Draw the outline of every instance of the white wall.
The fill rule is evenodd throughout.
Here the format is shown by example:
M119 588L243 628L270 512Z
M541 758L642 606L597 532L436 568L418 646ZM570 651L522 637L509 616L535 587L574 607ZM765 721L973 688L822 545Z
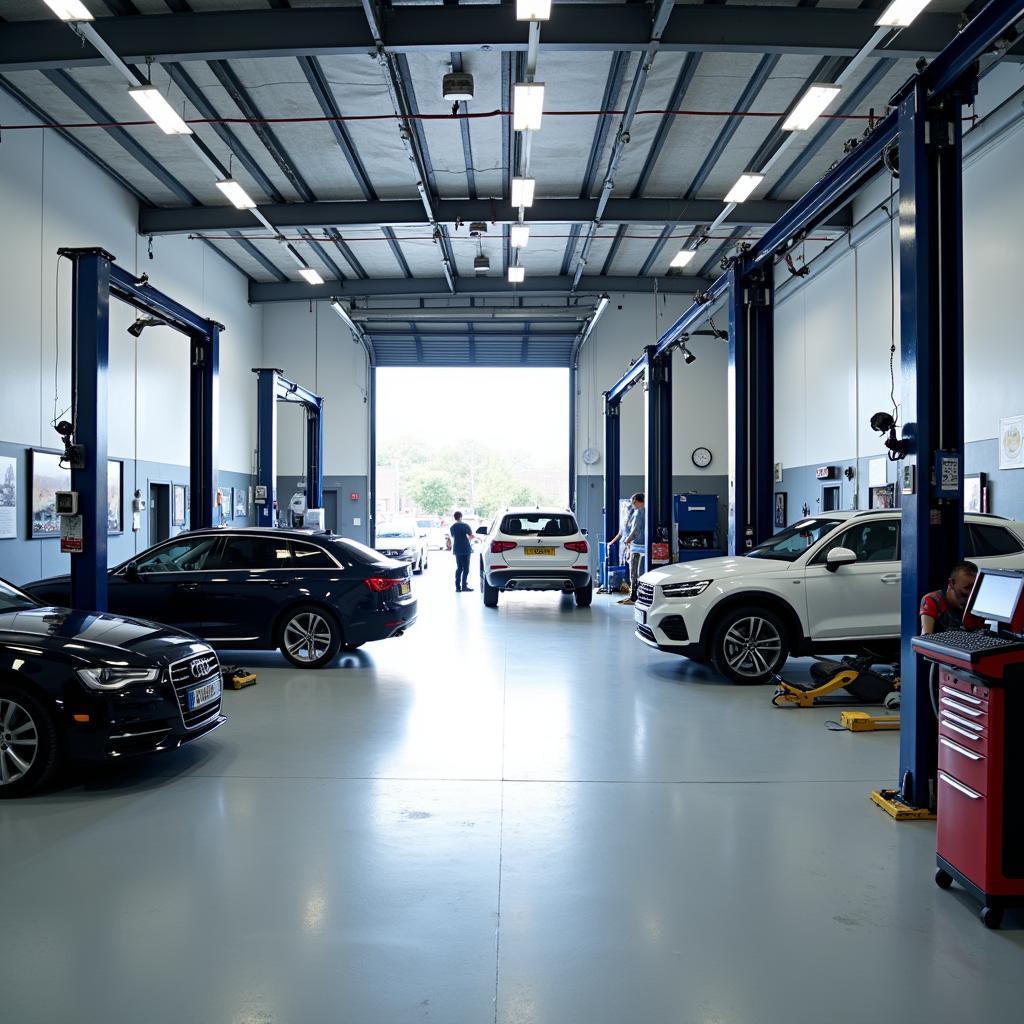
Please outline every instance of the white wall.
M614 295L579 356L577 431L578 473L603 476L604 436L604 410L602 393L611 387L645 346L653 344L690 304L693 296L671 294L658 296L656 314L653 294L626 293ZM727 343L720 340L698 335L688 343L697 360L687 366L677 350L673 358L673 472L678 475L723 475L727 468L727 418L726 395ZM643 391L638 385L625 396L621 404L621 474L644 475L643 435ZM713 463L703 471L693 466L690 453L698 446L708 447L713 452ZM600 451L603 459L591 468L582 463L582 453L588 446ZM727 327L725 311L715 319L719 327Z
M327 302L268 303L264 308L263 365L281 369L286 376L324 396L324 475L368 475L369 408L365 398L368 379L365 352ZM300 475L304 473L305 450L304 417L300 408L279 404L278 435L278 475Z

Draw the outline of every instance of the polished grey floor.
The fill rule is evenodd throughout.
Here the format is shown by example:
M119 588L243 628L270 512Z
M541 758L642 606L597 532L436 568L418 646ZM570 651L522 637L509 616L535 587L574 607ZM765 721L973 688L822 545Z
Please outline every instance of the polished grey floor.
M830 733L823 725L835 712L773 709L766 688L737 688L686 662L648 650L631 637L630 612L605 596L583 611L556 596L505 596L498 611L483 610L478 593L452 593L449 557L436 554L425 578L416 582L422 618L406 638L372 646L323 672L301 672L268 655L248 655L259 685L225 697L230 723L206 742L169 757L98 772L42 797L0 805L0 1020L18 1024L400 1024L430 1020L439 1024L818 1024L822 1022L1006 1021L1020 1018L1024 915L993 934L981 927L971 901L933 886L933 825L893 823L868 801L869 790L896 778L897 736Z

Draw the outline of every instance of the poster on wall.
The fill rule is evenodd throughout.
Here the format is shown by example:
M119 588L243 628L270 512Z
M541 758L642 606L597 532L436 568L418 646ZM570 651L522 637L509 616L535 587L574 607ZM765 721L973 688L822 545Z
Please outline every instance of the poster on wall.
M236 517L244 517L246 514L246 493L243 487L234 488L234 511Z
M987 511L987 500L986 473L964 475L964 512L982 513Z
M896 484L888 484L888 485L870 488L870 509L892 509L897 507L896 502Z
M1015 469L1024 468L1024 414L1001 419L999 427L999 469Z
M184 526L186 519L186 487L182 484L174 484L173 490L172 526Z
M119 534L123 532L123 462L118 460L109 460L108 465L107 496L107 522L108 534Z
M60 526L55 507L55 493L59 490L70 490L71 472L60 465L60 457L57 453L30 449L31 473L30 537L35 538L58 537Z
M16 538L17 534L16 514L17 506L17 461L15 457L0 457L0 539Z
M775 499L774 524L776 528L784 528L787 524L787 496L786 492L776 492Z

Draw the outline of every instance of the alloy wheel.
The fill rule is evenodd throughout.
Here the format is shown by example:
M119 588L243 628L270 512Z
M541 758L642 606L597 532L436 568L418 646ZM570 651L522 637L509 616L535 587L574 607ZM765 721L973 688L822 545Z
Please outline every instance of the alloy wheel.
M0 699L0 785L7 785L15 782L24 777L30 770L36 758L39 746L39 736L35 720L23 706L10 699Z
M777 665L783 648L782 638L773 623L766 619L756 616L749 616L738 619L730 626L722 641L723 654L728 667L739 676L754 678L770 675Z
M298 661L312 663L321 660L329 651L332 641L332 632L330 624L321 616L313 612L301 612L292 618L286 625L283 636L284 644L289 654Z

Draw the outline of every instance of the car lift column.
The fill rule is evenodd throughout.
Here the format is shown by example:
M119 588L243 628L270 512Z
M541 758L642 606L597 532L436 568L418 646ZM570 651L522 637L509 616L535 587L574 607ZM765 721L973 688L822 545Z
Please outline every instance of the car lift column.
M191 357L190 484L190 528L195 529L212 527L217 520L216 491L216 480L220 428L219 419L219 346L220 325L210 320L206 334L193 334L190 341Z
M620 475L620 423L620 398L610 399L607 391L604 395L605 411L605 458L604 481L604 534L606 543L620 531L619 507L621 480ZM608 565L614 565L612 545L606 547L606 561Z
M75 444L83 447L84 465L71 471L71 489L79 494L79 512L82 517L83 551L71 556L71 603L74 608L102 611L107 610L107 546L108 380L110 269L114 257L100 248L67 253L72 265L72 418Z
M654 346L647 346L647 365L644 381L645 403L645 484L646 546L645 571L653 567L652 549L663 533L671 546L672 500L672 463L671 350L660 357L656 356Z
M899 185L901 356L903 434L912 447L902 469L914 474L913 491L902 498L901 667L900 795L905 802L917 808L934 807L937 729L931 706L927 668L910 646L918 630L918 606L922 595L943 585L953 564L961 557L963 518L961 471L959 495L954 499L935 499L931 477L937 451L957 452L963 465L964 441L961 112L965 96L958 91L929 106L927 89L919 81L899 104Z
M773 528L773 456L774 450L773 379L773 321L771 267L745 276L741 260L737 260L729 270L729 350L727 379L729 448L728 465L729 480L728 553L733 556L742 554L771 535Z
M307 509L323 509L323 397L317 396L312 404L308 399L305 403L306 417L306 456L307 478Z
M277 379L280 371L273 368L259 368L254 371L258 377L257 393L257 463L256 484L265 489L266 502L256 505L256 526L275 527L274 507L276 498L277 466Z

